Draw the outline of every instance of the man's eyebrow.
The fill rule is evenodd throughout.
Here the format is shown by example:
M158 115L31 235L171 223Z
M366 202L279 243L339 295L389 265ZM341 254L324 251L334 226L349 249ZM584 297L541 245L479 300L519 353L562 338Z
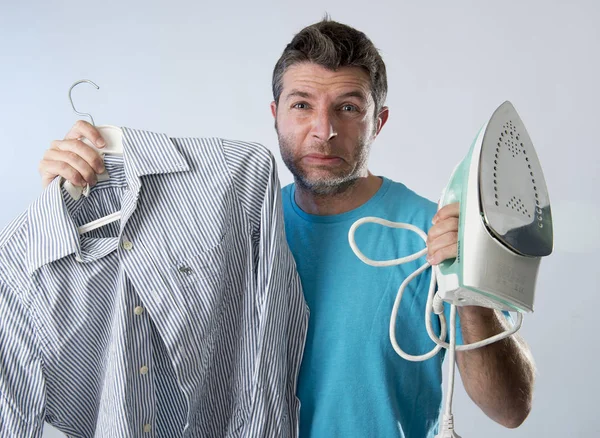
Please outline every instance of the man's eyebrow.
M344 94L339 97L342 99L351 97L355 97L357 98L363 102L365 102L367 99L363 92L359 91L351 91L349 92Z
M293 97L310 98L311 96L311 94L307 92L296 89L292 89L288 95L286 96L286 100L288 100Z

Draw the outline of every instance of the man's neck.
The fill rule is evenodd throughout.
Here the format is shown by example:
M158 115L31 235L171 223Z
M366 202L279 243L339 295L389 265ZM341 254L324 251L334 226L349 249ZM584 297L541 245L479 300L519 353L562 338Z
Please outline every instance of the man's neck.
M300 185L296 184L295 200L299 207L306 213L316 215L334 215L344 213L359 207L365 203L374 196L383 183L382 179L369 173L367 177L361 178L354 184L344 191L333 195L315 195L303 189Z

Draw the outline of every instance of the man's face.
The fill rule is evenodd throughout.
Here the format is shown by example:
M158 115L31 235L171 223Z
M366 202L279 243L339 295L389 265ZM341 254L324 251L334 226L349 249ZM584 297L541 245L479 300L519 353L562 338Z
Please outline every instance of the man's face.
M368 74L358 67L344 67L335 72L313 63L302 63L288 68L283 77L283 89L277 105L274 101L271 105L283 160L294 176L296 183L317 196L340 193L368 174L367 165L370 145L387 119L387 109L383 110L377 119L374 114L375 108Z

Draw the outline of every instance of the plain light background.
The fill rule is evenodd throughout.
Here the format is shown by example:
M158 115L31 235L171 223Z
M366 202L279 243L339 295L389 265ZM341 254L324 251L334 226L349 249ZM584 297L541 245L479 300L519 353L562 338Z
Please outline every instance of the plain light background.
M101 90L82 84L73 92L78 109L92 113L97 124L112 124L167 133L172 136L216 136L261 142L277 155L282 186L292 181L281 161L270 112L272 68L288 41L303 27L319 20L326 11L335 19L364 31L381 51L388 68L390 119L372 148L371 171L399 181L435 201L457 163L462 159L478 129L504 100L511 100L524 121L542 164L550 194L555 224L555 252L541 264L534 314L526 315L522 332L532 349L538 369L533 413L519 429L507 430L491 421L471 402L458 381L455 402L457 432L464 437L598 437L598 364L597 323L599 277L596 258L600 246L599 149L600 37L598 26L600 7L595 0L562 2L524 0L431 2L311 0L294 3L257 1L198 2L188 1L103 2L39 1L3 3L0 14L0 192L0 229L29 205L41 191L37 165L51 140L62 138L78 117L72 112L66 93L75 80L92 79ZM63 436L48 427L44 438Z

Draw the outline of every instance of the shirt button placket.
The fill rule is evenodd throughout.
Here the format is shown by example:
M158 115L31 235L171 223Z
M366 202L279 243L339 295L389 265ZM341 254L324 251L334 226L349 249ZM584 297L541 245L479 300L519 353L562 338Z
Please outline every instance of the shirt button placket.
M124 238L121 243L122 249L127 252L131 252L134 248L133 242L131 240ZM153 436L152 430L152 426L150 422L145 422L142 427L143 435L146 436ZM136 318L140 318L145 314L145 309L142 305L138 305L132 310ZM138 371L141 377L147 376L149 372L149 368L148 365L141 365ZM151 384L147 379L143 379L141 384L147 387ZM137 296L137 293L133 293ZM145 322L144 320L139 322ZM142 336L141 332L139 335Z

